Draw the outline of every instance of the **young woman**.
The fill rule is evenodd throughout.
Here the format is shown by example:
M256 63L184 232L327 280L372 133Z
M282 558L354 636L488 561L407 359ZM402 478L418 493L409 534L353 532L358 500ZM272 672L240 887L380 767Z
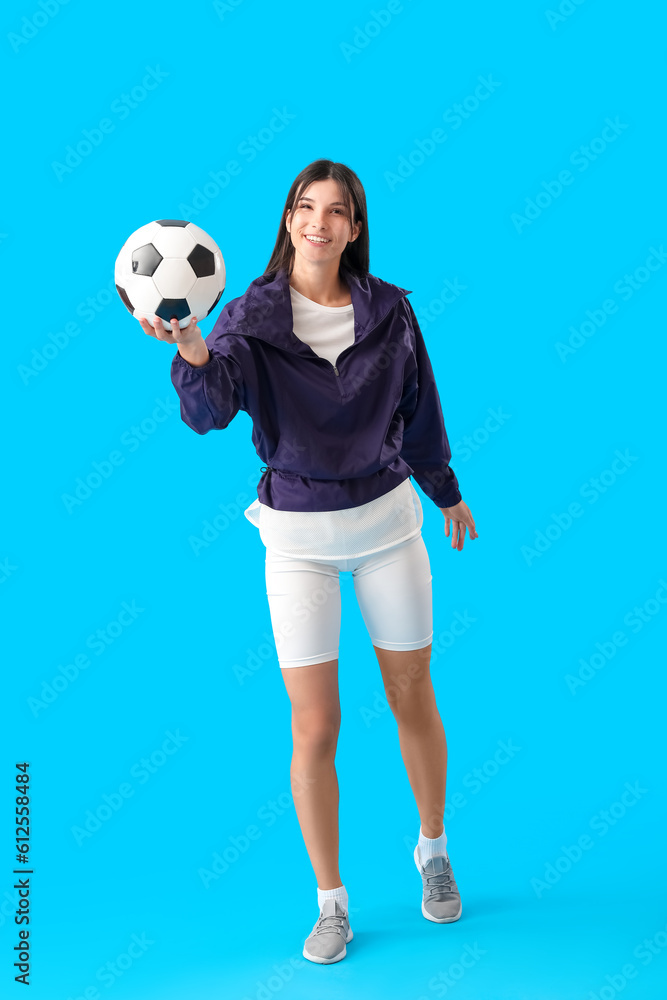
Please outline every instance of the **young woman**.
M398 725L400 747L421 820L414 860L422 876L422 913L428 920L445 923L459 919L462 905L446 849L444 822L447 746L429 672L432 634L432 579L428 554L421 533L423 509L409 476L442 511L453 549L462 551L466 531L478 538L471 512L461 499L430 361L407 291L369 273L369 239L365 193L357 175L343 164L317 159L298 174L288 193L274 250L266 270L242 295L226 304L205 342L194 318L184 331L172 320L172 333L141 319L144 332L178 346L170 371L184 421L199 434L226 427L240 409L252 416L255 449L265 463L256 499L245 512L266 546L266 586L279 663L292 708L293 754L290 773L296 811L317 884L319 916L302 952L311 961L327 964L341 960L353 935L348 920L348 896L338 868L338 786L334 762L339 729L338 648L341 614L339 572L351 572L356 596L378 660L388 701Z

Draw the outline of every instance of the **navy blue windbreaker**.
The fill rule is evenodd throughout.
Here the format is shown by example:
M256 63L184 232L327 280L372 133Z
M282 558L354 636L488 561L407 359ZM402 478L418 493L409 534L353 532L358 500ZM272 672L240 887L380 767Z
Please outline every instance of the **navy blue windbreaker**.
M461 500L457 479L449 464L451 455L438 392L421 330L407 296L411 292L368 273L360 278L345 268L340 271L350 290L353 307L355 342L338 355L335 367L294 335L289 279L284 270L254 279L244 294L227 302L205 341L209 349L209 362L194 368L176 352L172 361L171 379L180 399L181 419L198 434L227 427L240 409L248 413L253 423L252 442L265 467L256 489L260 502L278 510L314 511L339 510L366 503L390 491L412 475L423 491L440 508L451 507Z

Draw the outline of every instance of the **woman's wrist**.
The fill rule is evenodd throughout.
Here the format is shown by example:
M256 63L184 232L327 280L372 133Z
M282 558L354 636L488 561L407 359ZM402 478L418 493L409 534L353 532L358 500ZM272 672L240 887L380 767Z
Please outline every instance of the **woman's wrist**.
M178 350L182 358L188 363L194 367L200 367L209 362L209 350L202 336L199 336L196 340L178 343Z

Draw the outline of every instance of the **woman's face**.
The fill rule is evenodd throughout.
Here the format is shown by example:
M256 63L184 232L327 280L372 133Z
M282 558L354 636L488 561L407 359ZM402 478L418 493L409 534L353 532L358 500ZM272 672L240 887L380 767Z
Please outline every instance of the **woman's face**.
M357 238L361 227L359 223L353 224L351 214L351 206L347 203L336 181L331 178L315 181L310 184L295 203L293 211L286 214L286 225L296 251L310 262L320 261L340 257L347 244ZM308 236L320 236L322 241L311 241Z

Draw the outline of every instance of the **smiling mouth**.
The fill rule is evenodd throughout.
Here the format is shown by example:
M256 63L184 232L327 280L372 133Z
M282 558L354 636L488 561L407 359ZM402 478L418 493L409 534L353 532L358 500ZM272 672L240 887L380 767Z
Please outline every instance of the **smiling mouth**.
M304 238L305 238L313 245L327 245L331 240L322 238L312 237L308 234L304 234Z

